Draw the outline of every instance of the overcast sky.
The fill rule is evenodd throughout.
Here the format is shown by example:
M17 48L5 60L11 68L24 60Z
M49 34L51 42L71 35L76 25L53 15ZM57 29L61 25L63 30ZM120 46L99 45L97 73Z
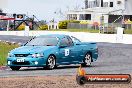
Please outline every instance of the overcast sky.
M59 15L54 13L55 12L59 13L60 12L60 8L62 12L67 11L69 9L73 9L77 7L78 7L82 8L84 5L84 0L8 0L8 4L6 1L7 6L6 4L6 7L3 8L4 11L10 13L22 13L26 14L28 13L29 15L33 15L33 14L37 16L39 18L37 19L49 20L53 18L57 18L55 17L60 18L60 17L61 16L57 17ZM0 0L1 2L5 0Z

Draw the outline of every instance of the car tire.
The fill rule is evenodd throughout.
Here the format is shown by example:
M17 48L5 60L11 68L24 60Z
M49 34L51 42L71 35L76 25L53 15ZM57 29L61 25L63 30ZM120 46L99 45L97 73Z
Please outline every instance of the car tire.
M87 53L84 58L83 63L84 64L80 64L84 67L89 66L91 66L92 58L91 54Z
M47 60L46 67L46 69L51 70L57 67L56 65L56 61L55 56L51 55L50 55Z
M21 67L17 67L11 66L10 68L14 71L18 71Z

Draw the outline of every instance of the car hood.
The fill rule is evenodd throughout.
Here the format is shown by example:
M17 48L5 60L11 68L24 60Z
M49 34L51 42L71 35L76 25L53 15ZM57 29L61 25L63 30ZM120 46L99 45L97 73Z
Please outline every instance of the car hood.
M47 50L57 47L55 46L23 46L18 48L17 48L11 51L11 53L16 54L20 54L24 53L22 54L27 53L25 54L30 53L36 53L45 52L43 51Z

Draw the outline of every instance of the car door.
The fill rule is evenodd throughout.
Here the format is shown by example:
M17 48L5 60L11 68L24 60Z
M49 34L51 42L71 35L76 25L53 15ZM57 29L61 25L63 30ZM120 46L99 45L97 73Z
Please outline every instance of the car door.
M79 62L77 60L78 56L77 58L78 52L78 51L74 44L74 43L71 37L67 36L69 42L70 52L69 58L71 58L72 60L72 62L71 63L75 64ZM70 59L69 60L71 61Z
M84 52L83 48L81 44L81 41L78 39L72 36L71 35L72 40L74 43L74 52L76 53L76 57L74 58L74 62L78 63L81 62L84 56Z
M60 43L59 54L60 59L60 63L65 64L71 64L73 62L75 55L73 51L74 50L73 46L73 42L69 41L68 37L66 35L65 37L61 39Z

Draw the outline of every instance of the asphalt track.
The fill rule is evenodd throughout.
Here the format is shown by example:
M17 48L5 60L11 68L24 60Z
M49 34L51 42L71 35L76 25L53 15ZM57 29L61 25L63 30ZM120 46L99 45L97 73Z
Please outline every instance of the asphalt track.
M99 57L97 61L92 64L92 67L85 67L86 72L90 74L122 74L126 74L124 73L131 74L132 72L132 56L131 58L132 52L132 45L119 44L105 43L98 43L99 53ZM9 68L5 68L7 69L0 70L0 77L6 77L23 76L39 76L56 75L76 75L77 71L79 65L72 65L68 66L61 66L56 69L52 70L45 70L42 68L23 68L19 71L11 71L11 69ZM29 37L11 36L0 36L0 40L3 40L13 42L20 43L24 43L30 39Z

